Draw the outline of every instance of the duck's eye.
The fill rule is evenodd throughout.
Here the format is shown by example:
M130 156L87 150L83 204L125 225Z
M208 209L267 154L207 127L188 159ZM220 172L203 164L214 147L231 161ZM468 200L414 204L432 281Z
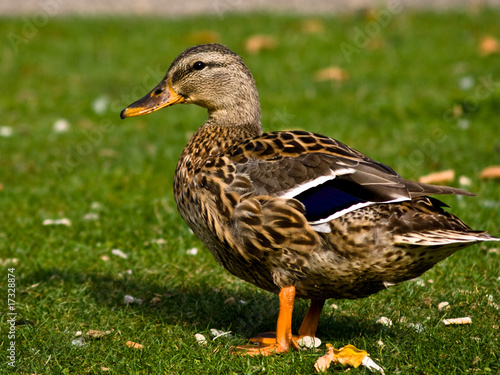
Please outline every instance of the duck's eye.
M205 63L201 61L198 61L193 64L193 69L198 70L203 70L201 69L205 68L206 64Z

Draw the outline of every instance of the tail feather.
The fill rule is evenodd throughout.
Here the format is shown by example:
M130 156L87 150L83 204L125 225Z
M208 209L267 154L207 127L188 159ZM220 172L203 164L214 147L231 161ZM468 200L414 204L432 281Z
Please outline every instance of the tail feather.
M469 192L464 190L452 187L436 185L432 185L418 182L414 181L405 180L405 185L409 192L412 199L424 196L441 195L459 195L474 196L475 194Z
M490 241L500 241L500 238L492 236L485 231L470 231L466 232L449 230L432 230L434 231L416 232L412 232L395 236L395 242L402 245L433 246L441 246L459 244L463 244L465 247L479 242Z

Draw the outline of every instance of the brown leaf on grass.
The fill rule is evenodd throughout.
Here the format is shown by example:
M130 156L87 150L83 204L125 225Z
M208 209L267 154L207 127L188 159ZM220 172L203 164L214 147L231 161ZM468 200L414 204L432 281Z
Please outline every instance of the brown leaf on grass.
M449 169L451 170L447 170L433 173L423 176L420 177L418 181L422 183L435 184L445 184L450 182L454 180L455 178L455 174L454 170Z
M349 79L349 75L347 71L339 67L335 66L332 66L316 71L314 75L314 80L318 82L329 81L337 81L341 82Z
M220 37L219 33L216 32L211 30L200 30L202 31L197 31L189 33L187 37L190 42L194 44L199 44L216 43L220 42Z
M483 179L500 179L500 166L490 166L482 170L479 177Z
M480 50L481 55L486 56L498 53L500 52L500 44L498 40L492 36L486 36L481 39L479 48Z
M323 32L325 28L324 22L319 19L315 18L311 18L304 20L301 25L301 28L303 32L311 34L319 34Z
M102 338L108 334L112 332L110 331L105 331L93 330L89 330L86 335L88 338L97 340Z
M245 48L248 53L254 54L258 53L262 50L270 50L274 49L277 45L277 40L272 36L260 34L255 35L251 36L246 40L245 44Z
M141 344L131 341L127 341L126 344L129 348L139 349L143 349L144 346Z
M317 372L323 372L330 367L331 363L336 364L349 365L356 368L362 364L363 360L368 354L366 351L358 349L351 345L347 345L339 350L335 349L331 344L326 344L327 348L327 353L321 357L317 360L314 366Z

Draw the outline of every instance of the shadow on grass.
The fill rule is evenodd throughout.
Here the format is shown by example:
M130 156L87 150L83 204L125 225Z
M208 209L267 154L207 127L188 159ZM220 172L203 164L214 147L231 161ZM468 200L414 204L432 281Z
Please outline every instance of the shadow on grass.
M63 268L40 268L24 277L24 282L28 285L37 283L44 284L48 294L55 288L63 289L74 298L81 298L79 310L93 310L94 314L90 316L80 313L78 319L85 320L95 318L95 310L103 309L107 318L111 314L115 315L115 319L129 319L130 315L139 315L157 324L176 326L197 332L211 328L234 332L239 338L248 338L260 332L275 331L279 309L278 296L258 289L248 284L238 285L229 283L218 289L206 281L190 283L175 277L162 285L156 280L139 281L133 276L118 277L114 274L76 272ZM371 341L380 335L380 326L361 314L346 314L324 311L319 323L318 336L323 338L346 343L362 336ZM296 333L307 310L309 301L298 300L295 305L292 330ZM141 303L124 303L124 295L131 295L135 298L142 299ZM397 336L403 333L396 330L389 334ZM25 319L35 320L26 315Z

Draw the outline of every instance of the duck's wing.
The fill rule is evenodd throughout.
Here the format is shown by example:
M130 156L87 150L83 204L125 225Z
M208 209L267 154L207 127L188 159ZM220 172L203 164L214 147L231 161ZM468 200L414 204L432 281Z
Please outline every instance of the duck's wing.
M391 168L368 157L358 151L330 138L312 133L299 131L265 133L260 137L248 140L233 149L230 154L237 166L238 172L247 175L258 194L287 198L293 198L304 204L306 219L320 231L322 224L359 208L375 204L408 201L416 197L441 194L473 195L463 190L449 187L431 185L405 180Z

